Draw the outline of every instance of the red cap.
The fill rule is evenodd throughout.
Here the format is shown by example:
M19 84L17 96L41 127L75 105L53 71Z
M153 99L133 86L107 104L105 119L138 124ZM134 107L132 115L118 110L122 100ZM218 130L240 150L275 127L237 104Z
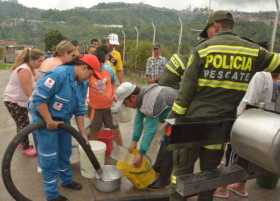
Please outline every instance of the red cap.
M82 55L79 59L79 60L83 62L92 68L96 77L99 79L101 79L100 69L101 65L98 59L95 55L87 54Z

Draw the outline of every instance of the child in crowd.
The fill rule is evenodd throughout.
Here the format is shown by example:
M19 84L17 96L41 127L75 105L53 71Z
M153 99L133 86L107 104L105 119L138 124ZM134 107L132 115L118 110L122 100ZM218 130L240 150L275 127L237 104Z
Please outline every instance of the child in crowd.
M106 46L101 46L96 49L95 54L98 58L102 65L100 74L102 78L99 80L92 76L89 82L89 117L92 122L91 122L89 139L96 139L96 133L102 129L102 126L109 128L113 130L114 133L118 126L114 124L112 116L111 109L112 104L115 99L115 75L112 68L106 63L106 61L110 52Z

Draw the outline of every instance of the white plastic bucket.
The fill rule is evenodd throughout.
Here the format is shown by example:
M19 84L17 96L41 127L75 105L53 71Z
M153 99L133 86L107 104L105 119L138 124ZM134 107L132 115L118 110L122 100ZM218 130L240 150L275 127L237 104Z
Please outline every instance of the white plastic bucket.
M79 144L80 160L80 168L81 174L83 177L90 178L94 178L95 176L95 170L92 165L86 154L80 145ZM105 158L106 144L100 141L89 141L91 148L95 155L101 167L103 167L104 166Z

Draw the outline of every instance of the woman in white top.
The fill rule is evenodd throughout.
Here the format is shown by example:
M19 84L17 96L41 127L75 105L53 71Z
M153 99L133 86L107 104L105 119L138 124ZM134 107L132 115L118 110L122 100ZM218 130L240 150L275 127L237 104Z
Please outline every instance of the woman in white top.
M57 44L53 57L47 58L41 65L39 69L38 78L37 76L38 80L41 76L54 69L58 66L64 64L68 63L72 61L76 58L76 48L71 42L67 40L64 40Z
M27 107L27 103L34 87L35 83L35 72L40 66L44 59L44 54L41 50L33 48L29 48L22 51L22 52L16 59L16 63L12 66L12 70L9 81L4 91L4 103L15 122L16 123L17 131L18 132L29 124L28 112ZM28 156L36 156L36 150L29 143L28 137L27 136L21 144L24 154Z

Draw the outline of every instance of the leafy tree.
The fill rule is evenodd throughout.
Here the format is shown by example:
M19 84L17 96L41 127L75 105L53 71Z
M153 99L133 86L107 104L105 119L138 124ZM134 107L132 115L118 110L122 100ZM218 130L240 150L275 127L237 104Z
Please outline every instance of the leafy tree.
M5 1L0 1L0 39L15 39L20 44L30 44L42 48L45 42L46 50L50 50L61 40L67 36L67 38L77 40L86 47L89 42L92 38L97 38L101 39L106 35L111 32L117 33L122 41L121 29L125 31L127 40L126 47L126 68L135 69L135 59L137 59L137 69L144 69L146 60L151 54L151 44L153 33L151 22L154 22L157 28L156 40L160 42L163 56L169 57L169 54L177 51L179 28L178 16L180 16L184 25L182 40L181 53L184 58L188 56L191 50L197 43L198 30L203 29L207 21L208 13L208 8L196 9L191 12L180 11L162 8L158 8L143 4L111 3L102 3L90 8L77 8L60 11L55 9L45 10L25 7L19 4L15 5ZM234 32L255 41L270 41L275 13L270 12L247 13L243 12L233 11L236 21ZM133 26L138 26L140 34L139 49L135 49L135 42L136 34ZM275 50L280 51L280 33L278 30L276 38ZM123 29L106 26L111 25L123 25ZM59 30L60 36L53 36L57 34L54 30Z
M48 51L53 51L56 45L61 41L67 38L61 34L58 30L50 30L45 36L44 40L45 44L45 50Z

